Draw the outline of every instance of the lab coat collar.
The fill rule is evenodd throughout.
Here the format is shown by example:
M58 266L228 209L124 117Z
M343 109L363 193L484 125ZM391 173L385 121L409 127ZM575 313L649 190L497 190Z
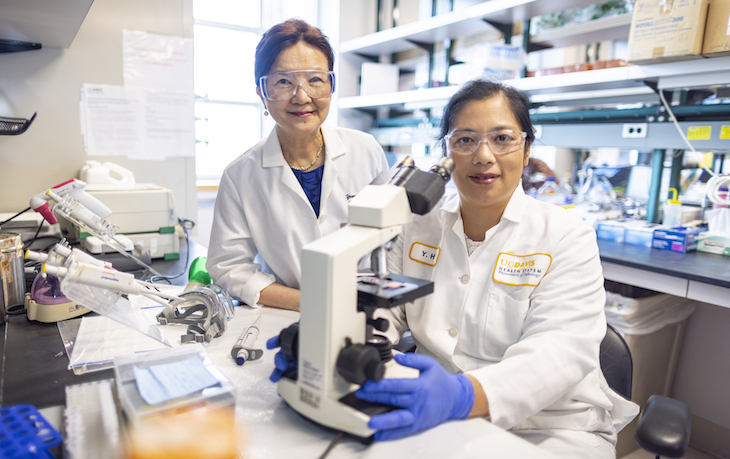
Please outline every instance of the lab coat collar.
M286 167L288 166L283 156L282 151L276 131L276 126L274 126L267 139L264 145L262 161L263 168L276 167ZM332 159L345 154L345 147L341 140L333 128L323 125L321 127L324 139L327 157Z
M518 223L521 221L529 201L520 183L516 188L507 205L501 218ZM443 198L440 210L450 214L460 215L460 202L458 193L457 192Z

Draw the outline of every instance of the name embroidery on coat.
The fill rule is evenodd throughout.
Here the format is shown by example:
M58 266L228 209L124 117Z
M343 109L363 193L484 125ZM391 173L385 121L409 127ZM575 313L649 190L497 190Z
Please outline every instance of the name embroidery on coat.
M440 247L434 247L417 242L412 244L410 251L409 258L413 261L431 266L435 266L438 260L440 253Z
M526 255L517 255L506 253L500 253L493 271L493 278L495 282L515 286L537 286L540 282L550 267L552 260L550 255L541 253L537 253Z

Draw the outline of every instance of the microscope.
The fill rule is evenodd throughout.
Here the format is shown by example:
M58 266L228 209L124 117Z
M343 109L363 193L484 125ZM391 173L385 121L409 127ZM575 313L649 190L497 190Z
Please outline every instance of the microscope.
M278 384L278 392L292 408L306 418L324 427L367 441L375 432L366 426L371 416L396 409L390 406L365 402L355 397L354 392L367 380L379 381L383 378L418 378L418 370L399 365L392 358L391 343L383 336L375 334L375 330L384 331L390 326L386 319L374 317L376 308L391 308L434 292L432 282L389 273L386 262L386 247L401 231L402 225L411 222L412 213L423 215L430 211L442 196L455 164L450 158L444 158L427 173L415 167L411 158L407 157L392 169L385 171L349 202L348 225L302 248L301 320L280 332L281 351L298 363L298 368L284 374ZM358 261L369 254L372 274L358 275Z

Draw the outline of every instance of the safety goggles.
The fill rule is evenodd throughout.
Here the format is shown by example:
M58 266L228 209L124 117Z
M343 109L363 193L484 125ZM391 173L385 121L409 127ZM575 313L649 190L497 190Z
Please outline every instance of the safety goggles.
M315 99L328 97L332 95L335 89L335 77L334 72L330 71L310 70L298 70L294 71L279 72L264 76L260 78L260 87L264 98L273 101L284 101L292 99L300 87L301 87L310 98Z
M496 155L504 155L518 150L524 146L528 133L506 129L504 129L482 134L470 131L453 131L445 136L446 144L450 152L460 155L474 155L479 149L483 141L486 142L492 152Z

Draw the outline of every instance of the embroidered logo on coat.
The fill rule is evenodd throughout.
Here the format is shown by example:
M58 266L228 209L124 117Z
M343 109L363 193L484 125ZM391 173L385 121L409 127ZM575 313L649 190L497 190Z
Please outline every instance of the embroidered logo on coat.
M431 266L435 266L438 260L441 248L429 246L418 242L412 244L409 255L409 258L414 261Z
M552 262L552 258L549 254L538 253L526 255L516 255L505 253L500 253L493 271L493 278L495 282L515 286L537 286L548 270Z

